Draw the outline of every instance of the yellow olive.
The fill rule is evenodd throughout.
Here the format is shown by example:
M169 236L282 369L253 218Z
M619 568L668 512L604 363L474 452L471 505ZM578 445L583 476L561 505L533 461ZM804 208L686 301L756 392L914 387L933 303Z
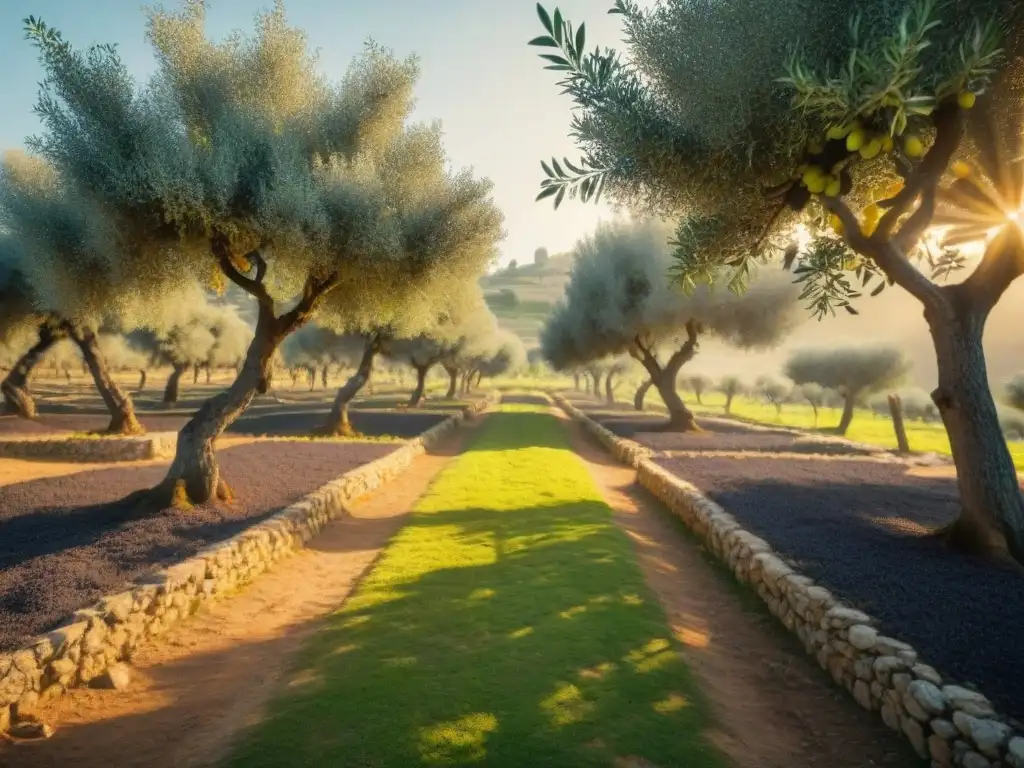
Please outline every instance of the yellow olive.
M961 108L966 110L974 107L976 102L976 94L970 91L962 91L958 97L958 103Z
M859 150L865 141L865 133L861 128L856 128L846 137L846 147L851 152Z
M904 151L908 157L918 158L924 155L925 151L924 145L920 138L911 134L904 140Z
M841 182L839 178L834 176L831 176L826 178L826 184L824 190L824 194L829 197L837 197L841 191Z
M880 153L882 149L882 139L874 138L862 146L859 151L862 158L867 159L872 159Z
M958 179L964 179L970 176L972 172L971 166L967 163L963 161L955 161L950 167L952 174Z

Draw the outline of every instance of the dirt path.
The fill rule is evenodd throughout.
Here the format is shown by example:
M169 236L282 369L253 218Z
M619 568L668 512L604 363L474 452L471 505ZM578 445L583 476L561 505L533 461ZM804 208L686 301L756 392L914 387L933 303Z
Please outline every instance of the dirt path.
M125 692L78 689L52 703L40 715L58 731L51 740L0 746L0 766L7 768L55 768L74 765L78 768L191 768L213 764L224 755L235 733L258 720L263 706L290 665L293 655L326 615L339 607L439 471L462 449L470 429L462 428L427 455L419 456L399 479L355 505L352 517L333 521L312 541L309 549L288 559L232 599L214 603L135 654L131 687Z
M739 588L729 583L724 572L717 572L659 501L635 483L635 472L619 464L586 438L578 426L566 420L574 450L584 459L623 531L631 538L647 582L659 598L675 635L686 647L685 656L711 706L720 730L714 734L715 743L741 768L863 768L867 766L914 766L919 764L899 738L837 688L768 613L744 606Z

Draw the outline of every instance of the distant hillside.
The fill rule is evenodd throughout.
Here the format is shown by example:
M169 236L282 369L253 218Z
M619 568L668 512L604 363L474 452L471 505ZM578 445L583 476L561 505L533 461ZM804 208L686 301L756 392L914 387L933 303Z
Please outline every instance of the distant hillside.
M552 255L544 265L529 264L518 266L513 270L504 269L483 278L481 284L487 302L502 327L517 334L528 348L537 346L539 331L549 314L555 302L562 296L572 263L572 254Z

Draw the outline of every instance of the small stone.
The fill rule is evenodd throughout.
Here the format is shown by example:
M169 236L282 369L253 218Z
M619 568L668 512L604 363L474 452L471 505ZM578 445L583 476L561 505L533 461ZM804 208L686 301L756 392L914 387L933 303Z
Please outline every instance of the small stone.
M921 720L928 720L932 716L942 714L945 710L945 700L940 690L934 684L921 680L913 680L907 688L907 698L911 698L926 713L926 717L920 717ZM909 701L904 701L907 705L909 710Z
M941 690L943 695L953 708L967 711L970 707L968 714L975 716L984 716L984 714L995 714L991 704L983 694L955 685L945 685Z
M932 666L921 663L918 663L913 666L911 671L917 678L931 683L936 686L939 686L943 683L940 675Z
M991 768L991 763L983 756L973 751L969 751L962 756L961 765L965 768Z
M854 698L864 709L871 710L873 709L870 690L867 684L862 680L857 680L853 689L853 694Z
M886 726L895 731L899 731L901 728L899 717L895 709L892 704L887 702L888 703L883 704L880 711L882 719Z
M827 611L824 618L830 625L839 628L847 627L857 624L871 624L871 617L861 611L843 606L834 606Z
M901 723L901 729L911 743L914 749L920 757L925 758L929 755L923 729L919 722L911 718L904 718Z
M894 656L880 656L874 660L873 666L876 679L884 686L888 687L890 685L893 673L898 672L907 668L906 663Z
M875 646L879 654L896 656L899 651L913 651L913 648L908 644L890 637L883 636L879 636L876 642Z
M901 694L906 692L912 680L911 676L907 673L903 672L899 672L892 676L893 687Z
M1001 747L1005 744L1012 732L1010 727L995 720L978 718L972 718L970 726L970 738L984 755L994 758L999 758L1001 753Z
M878 632L875 628L861 624L857 624L850 627L848 631L848 640L851 645L859 650L867 650L873 647L878 636Z
M1015 737L1009 741L1008 748L1008 759L1013 768L1024 768L1024 737Z
M127 665L118 663L108 666L104 672L91 681L92 686L98 688L121 690L127 689L131 680L131 670Z
M854 662L854 671L857 678L866 681L872 681L873 677L873 671L872 660L867 658L860 658Z
M8 732L11 737L21 740L27 740L48 739L53 735L54 729L46 723L32 720L13 724L10 728Z
M928 739L928 747L931 758L942 766L952 765L952 751L948 742L937 734L932 734Z
M14 706L14 716L16 720L33 719L38 710L40 695L34 691L27 691L22 695Z
M946 740L952 740L959 736L959 732L955 725L948 720L942 719L936 719L931 721L931 727L933 732Z

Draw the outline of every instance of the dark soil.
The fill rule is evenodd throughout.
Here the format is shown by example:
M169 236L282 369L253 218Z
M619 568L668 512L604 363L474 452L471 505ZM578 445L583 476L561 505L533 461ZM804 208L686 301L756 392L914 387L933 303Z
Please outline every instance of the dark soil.
M954 480L908 476L905 467L879 462L828 460L790 461L753 456L742 459L714 458L657 459L658 463L698 487L807 575L880 620L885 632L914 646L926 661L957 682L977 685L1008 715L1024 718L1024 656L1021 652L1020 630L1024 623L1024 575L1017 569L955 553L927 532L954 519L959 508Z
M666 421L664 416L650 415L614 416L610 414L590 411L589 415L618 436L634 440L655 451L716 451L789 452L834 455L870 455L876 452L840 442L818 440L781 430L754 430L737 423L717 420L697 420L703 431L687 433L651 431Z
M319 442L260 442L228 448L219 453L222 473L238 497L230 507L207 505L186 512L170 509L145 515L116 502L132 492L155 485L163 478L167 467L156 466L97 470L0 487L0 650L10 650L31 637L54 626L77 609L125 587L127 583L158 566L183 559L211 543L225 539L350 470L395 450L395 444Z
M247 414L238 420L228 429L228 433L244 434L290 436L309 435L324 424L330 412L328 408L323 406L319 409L292 410L290 406L280 406L281 411L258 414ZM444 420L450 414L426 411L390 412L352 410L349 416L353 428L364 435L371 436L387 435L404 438L415 437Z

